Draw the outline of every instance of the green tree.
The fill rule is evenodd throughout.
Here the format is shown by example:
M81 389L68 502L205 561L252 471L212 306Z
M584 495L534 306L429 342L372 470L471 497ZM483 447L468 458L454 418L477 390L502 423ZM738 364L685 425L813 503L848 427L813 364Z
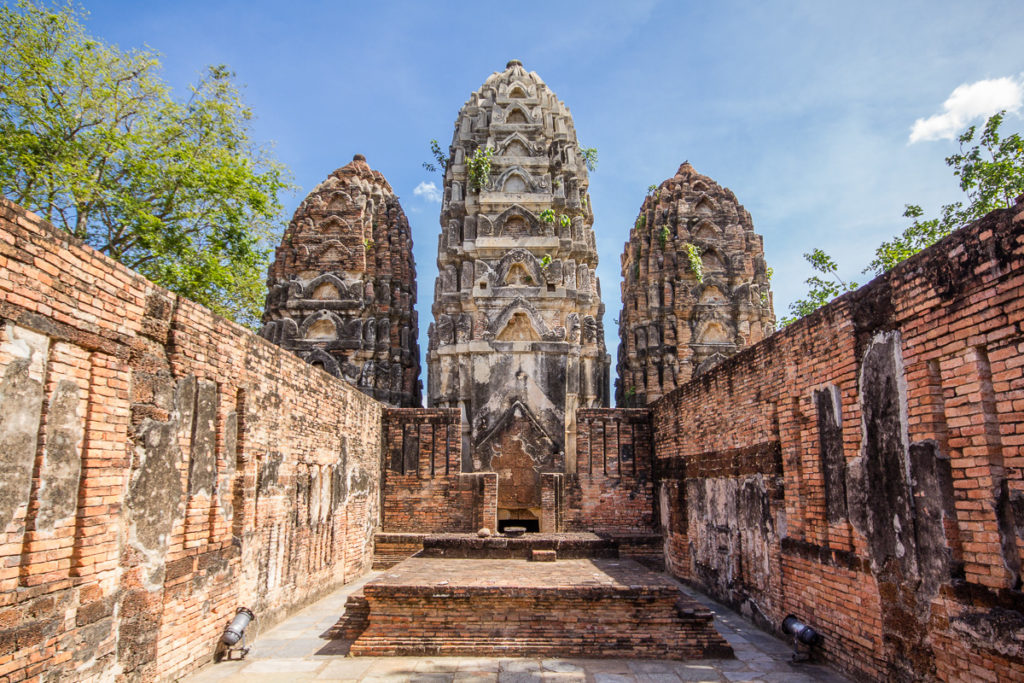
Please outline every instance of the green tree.
M977 126L972 126L959 136L960 152L946 158L946 163L960 180L959 185L970 200L967 205L959 201L942 207L940 217L920 221L924 213L919 205L907 205L903 216L913 219L913 224L892 240L884 242L876 249L875 258L865 270L880 274L943 238L956 229L979 218L996 209L1009 207L1024 190L1024 142L1019 134L1013 134L1001 139L999 129L1005 117L1005 111L989 117L976 144Z
M815 248L812 252L804 254L804 258L810 263L813 269L822 275L813 275L804 282L810 287L806 298L800 299L790 304L789 310L791 315L782 319L780 325L786 326L822 307L844 292L856 289L859 285L855 282L845 282L838 276L838 265L830 256L821 249Z
M265 147L250 140L251 111L242 102L231 72L223 66L211 67L184 101L175 100L159 75L158 55L148 51L124 51L88 36L82 24L85 14L69 5L54 10L23 0L15 6L0 6L0 186L5 195L157 283L252 327L261 315L269 240L281 227L280 191L288 187L286 172Z
M977 126L971 126L958 137L960 151L946 158L946 164L960 180L960 188L967 194L968 204L959 201L943 206L939 217L921 221L924 212L919 205L906 205L903 216L913 220L913 224L891 240L883 242L876 250L874 259L863 272L883 273L948 235L954 230L981 217L994 210L1009 207L1024 191L1024 140L1016 133L1001 138L999 129L1005 119L1005 111L989 117L976 143ZM785 326L823 306L837 296L858 286L855 282L847 284L838 277L838 265L824 251L816 249L804 256L814 269L826 277L813 276L805 281L809 286L808 296L790 304L789 310L792 315L782 319L781 325Z

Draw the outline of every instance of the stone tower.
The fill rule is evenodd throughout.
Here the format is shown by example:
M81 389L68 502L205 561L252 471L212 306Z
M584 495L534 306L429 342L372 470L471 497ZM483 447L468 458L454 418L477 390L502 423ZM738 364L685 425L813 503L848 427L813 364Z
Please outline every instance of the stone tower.
M731 191L697 172L687 163L645 199L621 259L623 280L616 392L616 405L627 407L644 406L745 347L773 333L775 323L762 238L754 232L751 217ZM700 277L693 266L703 270Z
M428 400L431 407L459 408L463 417L463 471L499 471L499 513L528 519L539 506L539 473L575 471L575 418L578 408L607 406L609 361L604 341L600 288L595 273L597 261L586 164L578 144L570 111L538 77L513 59L501 73L493 73L459 110L445 176L438 258L439 278L436 282L428 349ZM482 173L478 159L488 150L494 150L489 174Z
M363 155L355 155L351 163L335 171L306 197L294 214L269 270L269 288L261 335L356 386L362 392L394 406L417 407L421 405L415 273L410 227L397 198L381 173L370 169Z

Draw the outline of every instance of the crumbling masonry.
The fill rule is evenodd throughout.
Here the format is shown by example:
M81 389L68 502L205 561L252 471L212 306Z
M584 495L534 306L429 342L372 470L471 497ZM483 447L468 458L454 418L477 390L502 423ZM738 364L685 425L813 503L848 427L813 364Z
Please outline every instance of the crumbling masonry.
M356 155L351 163L335 171L304 199L286 230L268 274L268 294L261 335L333 375L342 378L366 394L390 405L408 407L420 405L419 357L415 270L409 224L397 198L381 173L371 170L362 154Z
M686 282L697 317L681 315L674 285L676 385L644 364L645 395L636 408L603 408L601 391L581 392L572 428L547 428L537 409L554 395L540 390L513 418L531 415L549 440L566 445L566 465L510 481L536 497L514 513L538 516L541 531L596 531L624 555L667 570L774 631L792 613L824 635L816 655L858 678L874 680L1022 680L1024 671L1024 200L1008 209L995 211L821 310L771 335L771 313L756 240L741 217L710 221L737 238L733 251L703 243L738 279L721 279L721 359L688 382L682 364L700 365L710 347L679 333L705 312L680 262L658 282ZM220 632L238 605L251 607L266 626L368 570L372 563L389 564L430 545L428 531L470 531L497 524L502 502L502 467L475 467L475 425L463 417L457 385L436 395L456 402L430 408L391 407L349 385L355 374L318 366L145 280L11 203L1 201L0 226L0 678L11 680L174 679L209 663ZM601 372L600 342L573 344L560 314L600 315L595 286L581 299L579 264L589 258L587 209L576 207L567 236L524 251L562 261L562 305L552 301L527 256L500 272L484 255L467 272L467 218L492 218L507 194L487 187L455 206L458 162L449 169L447 206L462 233L451 242L446 222L439 260L456 267L458 285L442 292L435 315L474 313L468 337L430 347L435 359L450 346L487 356L506 342L527 374L533 346L570 368L577 348ZM391 278L391 302L413 294L412 270L403 270L401 228L337 240L347 251L300 269L307 252L292 246L297 284L277 294L268 322L299 319L310 311L361 311L390 321L390 350L403 315L380 307L380 278ZM527 99L547 92L515 63L493 78L493 100L475 103L471 143L499 145L493 115L524 116L520 178L526 187L562 164L563 190L586 188L578 156L559 154L535 165L529 147L557 116L529 117L546 106L516 108L507 86L518 80ZM358 160L350 165L372 210L352 230L404 224L379 180ZM397 357L365 339L366 322L358 349L307 338L300 352L320 348L342 367ZM690 244L702 239L679 203L676 220L648 200L647 218ZM667 309L631 323L648 329L646 358L666 358ZM404 368L402 384L364 384L394 405L416 403ZM537 190L522 191L519 240L534 239ZM329 271L344 285L336 297L306 296L312 281ZM493 317L502 288L522 295L507 317ZM559 616L579 622L588 606L569 599ZM520 312L526 339L498 340ZM424 619L452 620L442 605L422 606ZM547 143L571 152L571 128ZM576 294L567 285L567 260L576 260ZM304 227L290 233L309 242L311 255L320 245ZM540 438L541 453L521 449L538 464L552 447ZM393 242L380 253L363 248L367 239ZM349 295L355 281L363 282L362 305ZM495 182L512 164L497 157ZM652 357L650 324L662 330ZM642 641L643 613L629 631ZM679 198L689 205L697 175ZM454 153L472 151L458 133Z

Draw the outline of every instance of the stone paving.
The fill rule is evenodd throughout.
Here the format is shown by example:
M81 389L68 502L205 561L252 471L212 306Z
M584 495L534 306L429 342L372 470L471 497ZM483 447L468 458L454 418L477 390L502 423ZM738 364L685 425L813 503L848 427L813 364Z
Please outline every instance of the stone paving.
M258 623L249 628L257 630L250 654L242 661L222 661L184 679L187 683L230 682L261 683L265 682L302 683L308 681L358 681L364 683L388 681L516 683L538 681L580 681L604 683L708 681L723 682L758 681L788 683L815 681L842 683L848 680L823 665L789 663L791 648L781 640L762 632L736 613L683 586L683 592L715 612L715 626L735 650L736 658L679 662L660 660L437 657L345 657L343 641L330 641L324 637L342 613L347 596L381 573L373 572L339 590L262 634L258 632Z

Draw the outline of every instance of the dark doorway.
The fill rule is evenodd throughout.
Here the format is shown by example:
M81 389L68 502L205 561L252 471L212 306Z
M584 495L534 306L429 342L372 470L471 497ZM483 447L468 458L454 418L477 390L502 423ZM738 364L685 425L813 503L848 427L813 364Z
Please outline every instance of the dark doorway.
M535 519L507 519L507 520L498 520L498 531L502 532L508 527L524 527L528 533L535 533L539 532L539 520Z

